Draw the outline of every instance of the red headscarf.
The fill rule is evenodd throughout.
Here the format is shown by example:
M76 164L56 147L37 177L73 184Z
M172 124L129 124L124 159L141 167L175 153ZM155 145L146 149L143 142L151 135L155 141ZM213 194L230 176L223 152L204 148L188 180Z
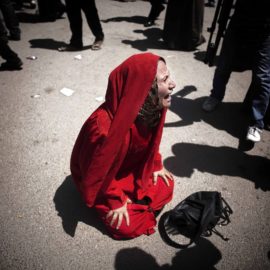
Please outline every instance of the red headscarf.
M144 53L131 56L110 73L105 102L97 110L102 108L106 110L111 119L110 127L107 135L100 146L92 153L87 154L91 156L87 171L83 173L83 179L74 179L81 192L86 203L89 207L93 206L97 195L100 190L106 188L119 170L125 156L128 146L128 141L129 131L137 116L139 111L145 100L156 76L158 61L160 57L151 53ZM159 147L164 123L166 110L163 109L160 121L158 125L155 129L155 133L151 143L151 149L147 158L141 177L142 185L147 182L152 173L154 159ZM71 162L71 172L76 163L79 158L79 146L85 139L85 134L81 131L74 147Z

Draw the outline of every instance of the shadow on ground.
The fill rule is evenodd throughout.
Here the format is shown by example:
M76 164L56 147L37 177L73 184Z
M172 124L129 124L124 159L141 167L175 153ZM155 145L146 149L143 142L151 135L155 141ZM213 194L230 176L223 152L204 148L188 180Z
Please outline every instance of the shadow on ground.
M148 17L142 16L132 16L128 17L122 16L124 17L114 17L102 20L100 21L104 23L115 22L125 22L139 24L143 25L146 22L147 18Z
M122 44L123 43L127 45L130 45L131 47L141 51L146 51L150 49L168 49L162 38L162 30L159 28L153 27L143 30L134 30L133 32L137 34L141 34L145 37L144 39L128 40L122 40Z
M224 146L218 147L187 143L178 143L172 146L172 152L174 156L169 157L164 160L164 166L175 175L181 177L190 177L196 169L201 172L205 172L220 176L224 175L238 177L254 182L256 190L258 187L264 191L270 191L270 160L264 157L252 155L249 155L231 147Z
M221 252L209 241L203 238L202 238L197 241L196 246L186 249L177 252L173 258L171 264L159 265L156 259L151 255L140 249L136 247L132 248L123 249L118 252L115 259L115 266L114 264L116 270L127 270L125 269L134 270L142 269L153 270L196 270L200 269L207 270L212 270L216 269L215 265L221 260L222 256Z
M249 116L248 111L244 110L243 103L235 102L224 102L219 105L218 109L210 113L204 112L201 108L204 101L206 97L200 97L196 99L190 99L185 97L192 92L197 90L196 86L190 85L183 88L183 89L172 95L172 100L170 110L174 113L179 116L180 120L175 122L165 123L165 127L179 127L191 125L197 122L203 121L215 128L219 130L225 131L234 137L239 139L239 149L244 151L252 149L254 147L254 143L245 139L246 134L249 121Z
M37 48L53 50L58 50L58 48L65 46L69 45L68 44L62 41L58 41L50 38L47 38L43 39L35 39L29 40L29 42L31 46L31 48ZM91 47L91 45L87 45L89 46L84 46L82 50L81 51L90 49Z
M80 195L75 186L72 179L71 175L67 176L56 192L54 198L55 207L58 214L62 219L62 223L64 231L74 238L76 229L78 222L82 222L90 226L95 228L100 231L104 234L107 234L104 227L102 223L98 218L94 209L88 208L82 200Z

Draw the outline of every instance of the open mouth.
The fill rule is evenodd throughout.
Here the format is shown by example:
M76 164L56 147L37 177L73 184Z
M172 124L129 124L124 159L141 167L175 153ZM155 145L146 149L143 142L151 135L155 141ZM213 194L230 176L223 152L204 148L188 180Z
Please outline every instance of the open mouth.
M171 95L169 94L165 96L164 99L169 99Z

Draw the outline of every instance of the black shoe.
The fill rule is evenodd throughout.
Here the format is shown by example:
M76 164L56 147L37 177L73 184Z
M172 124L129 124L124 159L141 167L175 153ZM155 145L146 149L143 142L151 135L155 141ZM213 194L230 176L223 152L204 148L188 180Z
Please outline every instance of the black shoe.
M1 64L0 69L1 71L10 70L21 70L22 68L23 62L19 59L15 60L17 61L7 61Z
M58 51L63 52L67 52L72 51L70 52L75 51L81 51L83 48L82 44L81 46L76 46L69 44L65 46L63 46L58 48Z

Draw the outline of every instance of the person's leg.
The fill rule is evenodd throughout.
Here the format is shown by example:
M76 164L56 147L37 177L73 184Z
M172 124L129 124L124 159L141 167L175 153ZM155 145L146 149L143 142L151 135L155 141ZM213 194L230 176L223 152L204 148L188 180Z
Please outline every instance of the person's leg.
M213 81L213 89L211 90L211 94L210 96L222 101L224 97L226 89L226 86L229 80L232 70L233 60L235 56L236 49L235 34L232 28L230 27L227 31L224 39L219 57L217 66L215 70Z
M253 76L253 80L252 82L254 85L255 91L253 96L251 114L252 119L250 125L248 132L249 133L252 131L251 128L257 128L260 132L264 127L264 119L269 104L270 94L270 35L269 35L263 39L256 52L255 55L254 67L252 72ZM247 138L248 139L252 138L248 133ZM256 136L258 137L256 141L260 141L260 136Z
M10 33L10 39L15 40L20 40L21 31L19 27L19 21L15 13L14 9L10 0L1 0L0 3L0 9L2 12L6 26L8 29Z
M98 13L95 2L95 0L82 0L82 9L85 14L89 27L96 39L97 40L102 40L104 39L104 35L100 21Z
M57 18L61 18L66 11L66 7L65 6L61 1L62 0L55 0L56 2L56 16Z
M152 0L148 1L151 3L151 8L148 16L147 21L145 24L145 26L149 26L153 25L155 21L159 16L160 14L165 8L163 5L163 1L161 0Z
M147 198L137 201L127 205L129 216L130 222L130 226L127 226L124 219L118 231L115 227L117 225L110 226L110 219L106 221L106 216L110 209L103 204L96 205L95 207L101 219L104 223L109 233L116 239L128 239L137 237L143 234L149 235L155 232L156 219L155 217L162 209L172 198L174 183L173 181L169 180L171 186L167 186L163 180L159 177L156 185L151 185L147 193Z
M4 39L4 40L8 41L8 33L4 23L4 20L0 11L0 38ZM1 8L0 10L1 12Z
M254 97L256 90L256 88L254 82L255 81L253 77L254 77L254 73L252 76L252 79L250 85L243 101L243 107L245 111L250 112L251 110L252 105L252 101Z
M202 109L208 112L215 110L215 109L223 99L226 91L226 86L229 80L232 70L233 62L236 52L236 44L237 46L236 38L236 34L231 25L229 25L228 29L224 38L220 53L218 60L217 66L214 73L213 83L213 87L210 96L203 102Z
M8 46L8 42L0 38L0 54L2 58L6 60L6 62L2 63L0 67L0 70L20 70L23 64L21 60L15 52Z
M264 121L264 129L269 130L270 130L270 99L269 101L268 108L265 114Z
M70 45L76 48L81 49L83 46L82 27L83 26L81 12L80 1L68 0L66 0L66 9L72 35L70 41Z

